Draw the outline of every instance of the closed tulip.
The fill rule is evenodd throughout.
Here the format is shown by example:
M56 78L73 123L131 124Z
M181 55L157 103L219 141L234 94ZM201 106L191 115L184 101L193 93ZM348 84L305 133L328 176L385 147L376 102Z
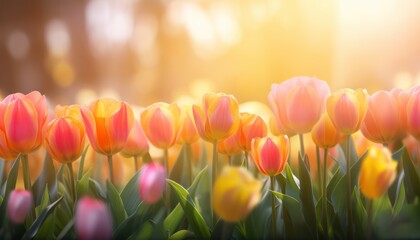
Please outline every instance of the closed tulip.
M15 224L22 224L25 220L26 218L33 206L33 200L32 193L28 191L24 190L13 190L10 194L10 196L8 202L7 211L9 220Z
M50 122L47 128L47 132L45 141L46 143L47 149L53 158L58 161L62 163L70 163L78 159L81 155L83 151L85 139L85 132L84 125L80 122L73 118L67 117L60 117Z
M388 144L396 140L404 138L405 133L403 125L403 120L400 113L402 107L399 101L398 90L396 89L390 92L384 91L379 91L369 97L368 109L360 129L364 136L370 140L377 143Z
M0 104L0 137L6 141L2 143L3 147L0 146L4 150L10 149L10 154L13 155L17 153L27 154L39 148L43 140L44 132L44 127L47 117L47 104L45 96L40 94L38 91L34 91L26 95L19 93L8 95Z
M169 105L168 103L159 102L151 105L144 110L141 114L141 124L144 131L148 139L155 147L163 149L167 149L175 144L179 128L179 108L174 104Z
M181 107L180 116L179 123L180 121L180 126L177 139L177 142L183 144L183 143L190 144L198 140L199 136L195 125L194 118L191 105L185 105Z
M223 139L235 133L239 126L239 107L236 99L232 95L228 95L221 93L208 93L203 96L203 108L193 104L193 113L196 126L199 134L204 140L213 142L214 141Z
M148 163L143 169L139 179L139 190L140 196L143 201L148 204L152 204L159 200L164 192L166 183L166 173L164 167L156 163Z
M236 134L234 134L234 135L222 140L218 141L217 148L218 152L224 154L228 156L232 156L241 152L242 149L236 136Z
M330 148L335 146L339 141L341 136L332 123L330 119L327 114L323 114L319 121L318 122L314 127L311 132L312 138L315 144L320 148Z
M140 125L139 121L135 120L134 123L133 127L131 130L126 143L124 147L121 152L122 155L126 157L131 157L142 156L149 151L149 144L146 137L144 132Z
M369 150L367 157L363 161L360 172L359 183L361 192L367 197L371 199L374 199L379 197L385 193L390 185L392 184L396 176L396 172L397 162L392 159L391 154L387 148L381 147L374 147Z
M104 202L88 197L84 197L79 200L76 207L75 222L75 227L77 239L85 240L104 239L111 239L112 235L112 217L110 212L108 208Z
M410 90L409 95L407 100L406 111L406 126L408 133L409 133L417 139L420 140L420 87L418 86Z
M346 88L347 89L341 89L335 92L328 97L327 102L327 113L337 130L345 135L350 135L359 130L361 124L365 116L367 110L368 104L368 95L366 89L360 89L354 90Z
M289 153L289 139L286 135L281 135L277 137L273 137L255 138L252 142L251 152L256 165L261 173L268 176L275 176L282 172L286 164Z
M55 110L56 114L55 116L56 118L63 117L70 117L78 121L83 123L83 119L81 113L81 107L78 105L67 105L65 106L57 105Z
M92 147L95 151L108 156L112 155L122 150L125 145L133 124L134 119L132 110L125 102L121 102L111 99L101 99L93 102L89 107L81 107L81 113L84 123L86 131Z
M215 213L225 221L230 222L236 222L244 219L259 202L261 198L260 190L262 185L261 182L256 180L245 168L231 167L225 167L220 175L215 182L213 189L213 206Z
M289 135L308 133L319 119L324 109L326 99L330 92L328 84L324 81L311 77L300 76L288 80L278 84L273 84L270 92L267 98L271 109L274 114L276 121L276 125L280 133Z

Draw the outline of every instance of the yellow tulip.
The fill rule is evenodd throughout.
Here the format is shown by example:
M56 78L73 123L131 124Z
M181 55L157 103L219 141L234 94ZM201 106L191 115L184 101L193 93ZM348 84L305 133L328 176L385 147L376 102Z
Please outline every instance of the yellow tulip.
M396 176L396 172L397 162L392 159L391 154L387 148L381 147L374 147L369 150L367 157L363 161L360 172L359 180L359 184L361 192L367 197L371 199L374 199L379 197L385 193L390 185L392 184Z
M316 123L311 132L312 138L314 142L318 147L323 148L330 148L335 146L339 141L341 136L332 123L330 119L327 114L324 113L319 121Z
M260 181L256 180L245 168L237 167L225 167L220 175L215 182L213 190L213 206L215 213L225 221L230 222L236 222L244 219L253 208L257 205L261 198L260 190L262 185Z

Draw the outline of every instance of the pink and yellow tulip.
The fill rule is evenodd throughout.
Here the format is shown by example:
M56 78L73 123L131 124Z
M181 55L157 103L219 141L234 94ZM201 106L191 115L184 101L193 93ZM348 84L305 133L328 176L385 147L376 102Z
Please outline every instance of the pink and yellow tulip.
M254 138L252 142L251 152L256 165L261 173L268 176L272 177L277 175L283 171L286 164L289 153L289 138L284 135L282 136L274 137Z

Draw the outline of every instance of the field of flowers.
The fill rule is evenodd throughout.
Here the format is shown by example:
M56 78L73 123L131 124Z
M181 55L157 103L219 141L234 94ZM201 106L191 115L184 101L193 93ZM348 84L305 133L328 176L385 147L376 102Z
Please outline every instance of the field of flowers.
M17 93L7 96L0 103L0 239L281 239L343 239L420 238L420 167L419 154L420 126L420 86L407 90L395 89L368 94L364 89L341 89L332 93L326 82L315 78L301 76L273 85L267 97L271 112L268 117L260 114L261 108L250 112L241 111L235 96L221 93L209 93L203 96L202 104L155 103L136 113L128 103L110 99L99 99L86 106L77 105L49 107L47 97L36 91L27 94ZM149 151L152 147L162 152L161 157L152 157ZM121 167L129 168L133 174L121 173ZM123 163L122 156L130 158L130 165ZM45 153L44 157L34 157L40 152Z

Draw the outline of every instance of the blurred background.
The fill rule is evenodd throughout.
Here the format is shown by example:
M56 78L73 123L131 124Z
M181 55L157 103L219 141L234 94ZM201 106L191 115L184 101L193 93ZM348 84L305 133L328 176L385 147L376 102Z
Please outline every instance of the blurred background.
M49 0L27 1L21 0L1 0L0 5L0 91L3 96L15 92L27 92L38 90L47 95L54 104L84 103L95 97L109 96L122 99L134 104L146 106L156 101L170 102L185 94L201 99L201 95L208 91L227 92L235 95L240 102L255 100L265 102L271 84L299 75L315 76L328 82L333 90L343 87L365 87L371 93L379 89L388 89L398 86L406 89L420 82L420 1L309 1L267 0L86 0L79 1Z

